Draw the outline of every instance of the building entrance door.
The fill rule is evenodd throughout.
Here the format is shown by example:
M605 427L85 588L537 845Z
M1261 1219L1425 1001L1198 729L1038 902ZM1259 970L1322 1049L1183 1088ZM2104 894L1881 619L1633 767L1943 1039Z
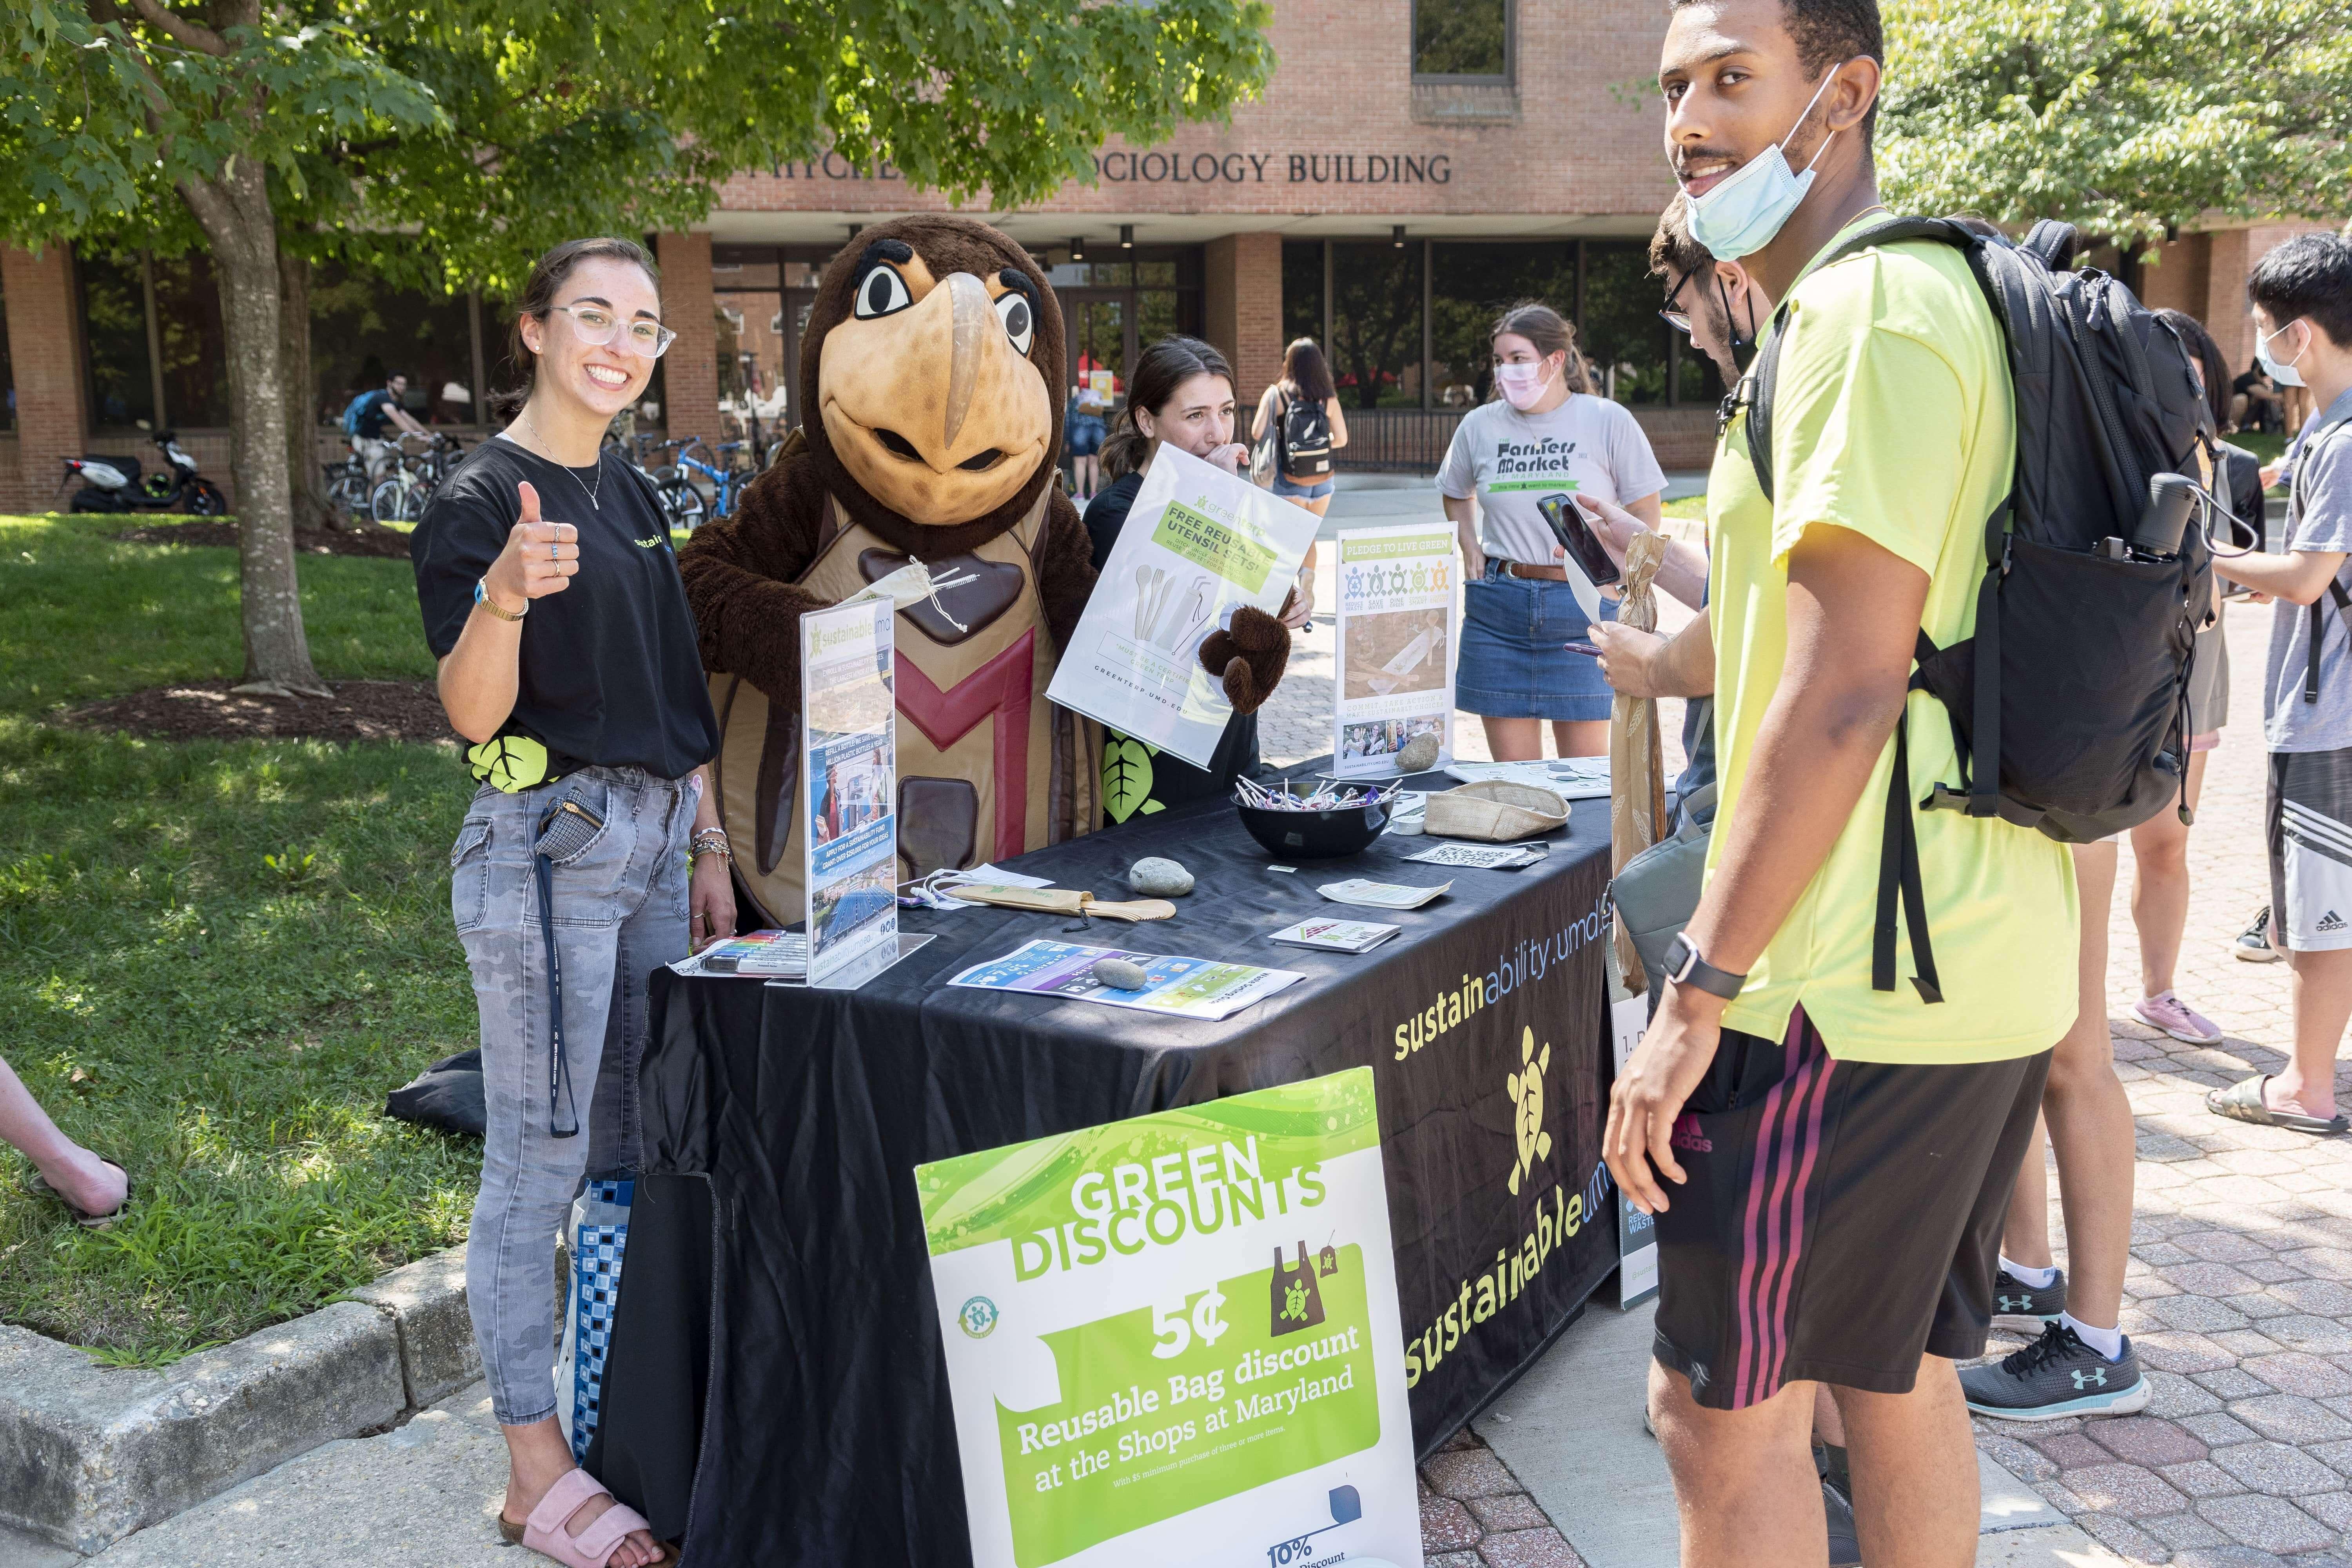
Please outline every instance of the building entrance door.
M1124 405L1130 366L1138 351L1136 292L1133 289L1067 288L1056 289L1066 325L1066 373L1068 386L1077 389L1089 374L1107 371L1113 376L1107 406L1101 411L1106 418Z

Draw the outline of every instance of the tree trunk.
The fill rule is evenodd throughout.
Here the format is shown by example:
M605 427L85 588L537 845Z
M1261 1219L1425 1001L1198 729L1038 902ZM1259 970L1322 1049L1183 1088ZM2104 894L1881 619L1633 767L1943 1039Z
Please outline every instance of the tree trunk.
M317 410L315 406L310 331L310 263L305 258L281 250L278 258L280 361L288 416L288 469L294 528L341 528L345 521L326 506L316 450Z
M232 470L236 490L245 669L238 689L274 695L331 695L313 668L303 626L292 537L292 515L288 472L289 432L280 331L280 279L275 218L260 163L233 156L215 179L186 178L179 186L184 201L207 236L219 285L227 350L232 416Z

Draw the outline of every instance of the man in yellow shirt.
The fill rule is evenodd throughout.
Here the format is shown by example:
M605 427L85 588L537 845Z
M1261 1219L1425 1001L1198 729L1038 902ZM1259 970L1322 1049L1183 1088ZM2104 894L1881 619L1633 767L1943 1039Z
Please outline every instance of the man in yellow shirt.
M1749 466L1744 413L1725 430L1708 487L1720 800L1707 884L1654 1023L1614 1088L1604 1151L1629 1198L1659 1217L1662 1279L1651 1410L1677 1485L1685 1564L1821 1563L1825 1530L1807 1446L1816 1383L1829 1385L1844 1419L1864 1560L1958 1567L1974 1560L1979 1510L1974 1450L1953 1361L1983 1353L2002 1219L2055 1042L2076 1014L2076 900L2065 850L2003 820L1916 809L1930 784L1960 779L1952 728L1938 702L1906 693L1920 633L1944 647L1971 635L1986 521L2006 495L2014 463L2013 405L2000 331L1960 255L1937 243L1897 244L1816 266L1848 236L1882 219L1869 146L1884 45L1874 0L1676 0L1661 61L1669 154L1689 203L1692 237L1783 302L1769 500ZM1914 812L1927 929L1904 929L1908 973L1873 979L1881 864L1890 809ZM1889 801L1898 750L1914 787Z

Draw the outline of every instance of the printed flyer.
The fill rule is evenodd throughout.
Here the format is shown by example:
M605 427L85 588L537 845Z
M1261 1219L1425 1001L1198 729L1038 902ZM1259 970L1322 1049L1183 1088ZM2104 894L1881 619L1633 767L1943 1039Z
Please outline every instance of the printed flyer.
M1206 767L1233 712L1221 686L1200 664L1199 646L1243 605L1278 615L1320 521L1313 514L1183 451L1160 447L1047 693L1052 701L1109 725L1118 734Z
M1452 632L1457 576L1454 534L1443 524L1341 531L1337 537L1337 658L1333 749L1337 777L1387 777L1400 773L1395 758L1414 737L1427 733L1439 737L1439 767L1453 759L1454 657Z
M1297 972L1087 946L1034 939L1009 954L961 971L949 983L954 986L1049 994L1136 1009L1210 1020L1222 1019L1305 978ZM1141 989L1124 991L1107 986L1092 975L1092 966L1103 958L1124 959L1144 968L1150 982Z
M1364 1068L918 1167L977 1568L1423 1568L1419 1509L1372 1071Z
M801 619L803 708L802 765L807 816L803 837L806 889L807 984L818 987L856 985L898 959L897 836L893 670L893 602L887 595L864 595L830 609L805 614Z

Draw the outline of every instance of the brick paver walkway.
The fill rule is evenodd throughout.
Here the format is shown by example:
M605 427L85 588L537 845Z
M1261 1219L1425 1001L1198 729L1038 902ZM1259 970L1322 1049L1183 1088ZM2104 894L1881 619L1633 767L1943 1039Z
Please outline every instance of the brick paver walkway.
M2203 1109L2206 1090L2279 1066L2291 1034L2285 967L2238 963L2226 946L2268 893L2261 833L2265 761L2260 734L2260 677L2271 612L2241 606L2232 610L2232 723L2210 763L2190 852L2194 891L2176 988L2229 1036L2218 1048L2182 1046L2137 1023L2128 1010L2139 994L2138 944L2129 914L2130 853L2122 856L2107 995L2118 1060L2138 1125L2136 1223L2124 1317L2155 1388L2145 1415L2045 1425L1979 1422L1979 1445L2116 1552L2136 1563L2262 1568L2286 1560L2314 1568L2345 1552L2352 1513L2352 1140L2323 1140L2221 1120ZM1465 1436L1423 1468L1425 1547L1435 1568L1580 1563L1493 1454ZM1261 721L1265 757L1282 763L1328 752L1331 631L1328 619L1300 639L1282 689ZM1456 742L1464 755L1485 755L1477 721L1463 715ZM2063 1236L2053 1183L2053 1231Z

